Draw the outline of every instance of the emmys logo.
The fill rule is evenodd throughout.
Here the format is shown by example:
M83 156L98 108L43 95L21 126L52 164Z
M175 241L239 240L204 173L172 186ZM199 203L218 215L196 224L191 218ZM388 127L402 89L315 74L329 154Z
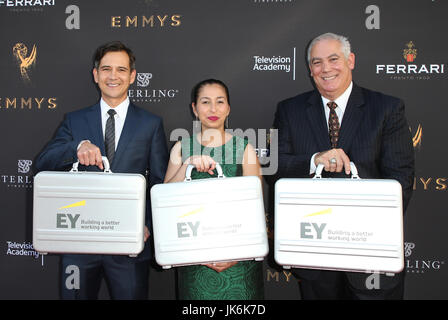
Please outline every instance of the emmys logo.
M269 269L266 269L266 275L265 279L269 282L272 281L279 282L283 282L292 283L291 279L291 277L293 281L295 279L291 272L289 271L284 270L282 271L278 271L271 269L267 268Z
M421 124L419 124L416 132L414 136L412 137L413 145L414 148L419 148L421 147L422 137L422 128Z
M18 173L25 173L25 174L29 172L31 167L32 161L30 160L18 160Z
M42 97L0 97L0 110L52 110L56 109L57 105L57 98L55 97L48 98Z
M53 110L57 108L57 97L35 96L14 96L6 95L4 96L0 96L0 110ZM37 56L37 48L36 44L33 45L30 52L26 45L22 43L16 43L12 49L12 54L17 63L23 83L28 86L32 86L30 74L33 68L36 64Z
M162 28L171 27L178 27L181 25L181 21L182 15L176 14L169 15L165 14L166 15L158 15L144 16L146 15L138 16L121 16L123 15L115 16L111 16L111 27L114 28L153 28L158 27Z
M403 55L404 59L408 62L412 62L416 59L417 55L417 49L413 49L414 45L414 44L411 40L407 45L408 48L403 50Z
M446 191L448 188L447 182L447 178L445 177L414 177L413 190L432 191Z
M13 48L13 54L19 66L22 79L26 82L30 82L29 72L31 67L35 65L36 61L37 51L36 45L34 44L30 54L28 56L28 48L22 43L16 43Z
M150 81L148 80L152 79L152 73L137 73L137 86L140 87L146 87L148 86Z

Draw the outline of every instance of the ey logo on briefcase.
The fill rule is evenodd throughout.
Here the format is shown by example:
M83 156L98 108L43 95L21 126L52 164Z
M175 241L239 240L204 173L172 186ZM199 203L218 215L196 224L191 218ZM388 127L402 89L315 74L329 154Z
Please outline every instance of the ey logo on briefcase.
M178 222L177 225L177 232L178 238L190 237L194 237L198 236L198 229L200 224L200 220L195 222ZM178 217L178 218L182 218L190 216L196 214L200 212L204 209L202 206L201 208L193 210L189 212Z
M81 214L57 213L56 216L56 228L69 228L73 229L76 228L76 224L80 215ZM58 210L83 206L87 205L86 204L86 200L83 200L69 205L58 208Z
M322 235L323 231L327 224L325 223L318 224L318 223L301 222L300 225L300 238L309 239L322 239ZM324 210L309 214L308 214L303 217L308 217L319 216L324 214L328 214L332 213L332 209L330 208Z

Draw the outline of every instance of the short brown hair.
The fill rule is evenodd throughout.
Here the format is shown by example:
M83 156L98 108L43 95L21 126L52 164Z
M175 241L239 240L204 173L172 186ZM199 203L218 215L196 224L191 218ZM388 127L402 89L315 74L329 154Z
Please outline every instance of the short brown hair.
M101 60L107 52L116 52L123 51L127 53L129 57L129 59L130 67L131 71L135 69L135 61L136 59L131 49L124 45L122 42L118 41L113 41L104 44L97 48L94 55L94 69L98 69Z

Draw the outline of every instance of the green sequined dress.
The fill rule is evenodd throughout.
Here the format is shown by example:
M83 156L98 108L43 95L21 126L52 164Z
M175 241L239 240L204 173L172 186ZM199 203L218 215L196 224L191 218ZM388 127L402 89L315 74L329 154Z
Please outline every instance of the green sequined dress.
M230 268L219 273L210 268L200 265L181 267L178 268L178 291L179 299L184 300L239 300L264 299L263 271L263 263L253 261L241 261ZM242 160L248 141L239 137L234 136L225 144L219 147L213 148L205 147L200 144L194 136L182 143L182 160L184 161L192 155L198 155L199 153L211 156L216 161L220 163L224 174L227 177L242 176ZM199 172L192 170L191 179L202 179L216 177L216 169L214 177L205 172Z

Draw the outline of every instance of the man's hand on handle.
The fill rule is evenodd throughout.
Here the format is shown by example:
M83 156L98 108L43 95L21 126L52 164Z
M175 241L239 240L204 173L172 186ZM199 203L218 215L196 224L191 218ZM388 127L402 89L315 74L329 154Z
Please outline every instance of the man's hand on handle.
M332 149L318 153L315 157L314 160L316 167L321 163L324 165L324 170L330 172L341 172L344 168L346 175L350 174L350 159L342 149L338 149L334 148L336 149Z
M80 164L87 166L91 165L95 165L97 166L102 170L104 169L102 160L102 156L100 150L97 146L93 144L88 141L84 141L80 146L77 152L77 156Z

